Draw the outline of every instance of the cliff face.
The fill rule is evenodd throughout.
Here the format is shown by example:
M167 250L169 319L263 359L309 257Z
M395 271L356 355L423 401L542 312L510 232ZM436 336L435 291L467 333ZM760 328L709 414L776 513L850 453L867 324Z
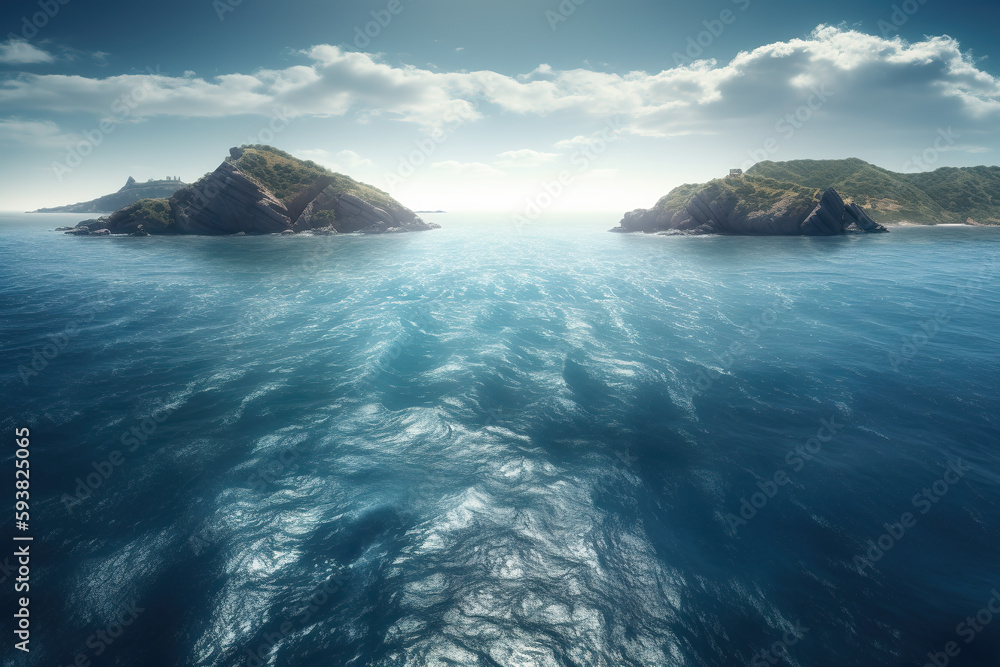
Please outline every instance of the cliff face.
M175 180L160 180L140 183L130 176L128 181L118 192L100 197L91 201L57 207L37 209L36 213L100 213L117 211L142 199L151 199L169 197L181 188L188 187L188 184Z
M156 234L182 234L205 235L290 233L314 230L323 233L382 233L429 230L438 226L426 222L383 192L342 175L330 173L315 164L301 161L270 147L231 148L231 156L215 170L195 183L176 192L167 200L144 200L103 218L85 221L67 233L85 235L107 229L111 234L133 234L141 224L144 232ZM364 197L375 199L384 206L367 201Z
M653 209L640 209L627 213L614 231L619 232L760 235L832 235L853 232L881 232L887 230L874 221L858 206L846 203L832 187L819 196L815 190L771 180L747 177L742 179L717 180L703 186L683 186L662 199Z
M170 198L170 205L173 211L176 228L175 233L184 234L221 235L238 233L257 234L281 232L291 227L291 220L287 208L270 193L248 178L229 162L223 162L216 170L191 187L180 191Z

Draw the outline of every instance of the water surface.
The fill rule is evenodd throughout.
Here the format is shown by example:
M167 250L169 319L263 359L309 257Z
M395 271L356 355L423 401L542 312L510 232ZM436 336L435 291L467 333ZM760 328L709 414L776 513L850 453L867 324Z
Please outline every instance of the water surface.
M425 216L445 226L435 232L377 237L73 238L48 231L81 216L0 215L0 300L5 433L26 424L32 430L34 650L27 662L9 650L3 665L70 665L79 653L97 665L757 665L777 641L778 658L791 665L922 664L952 640L962 648L953 665L994 665L1000 648L1000 622L967 639L956 626L985 606L1000 583L996 565L1000 520L997 378L1000 374L1000 228L894 228L891 234L829 238L662 237L608 234L614 218L559 220L516 229L506 217ZM879 538L908 511L915 522L899 537ZM960 462L962 476L938 495L949 464ZM135 616L110 643L95 633Z

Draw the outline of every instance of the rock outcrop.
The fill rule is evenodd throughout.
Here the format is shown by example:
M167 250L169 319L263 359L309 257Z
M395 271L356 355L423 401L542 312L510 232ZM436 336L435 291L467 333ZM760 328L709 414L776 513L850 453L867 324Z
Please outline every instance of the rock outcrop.
M234 234L241 231L251 234L279 233L292 227L292 221L284 204L227 161L222 163L215 171L198 181L195 185L180 191L170 198L177 234L221 235Z
M856 204L846 204L836 190L828 188L824 193L816 207L800 225L800 233L807 235L832 235L850 232L883 232L887 229L873 220Z
M376 206L356 196L349 194L337 195L333 186L328 186L307 204L293 226L294 231L327 229L341 233L359 232L368 233L390 233L434 228L438 226L423 222L415 213L407 209L398 209L391 211Z
M424 221L383 192L342 175L331 173L312 163L301 161L271 147L254 146L231 149L229 158L199 181L176 192L168 199L142 200L102 218L82 222L68 233L83 235L105 228L114 234L134 234L141 227L150 234L229 235L310 232L320 234L343 233L388 233L430 230L439 226ZM366 200L369 195L379 203Z
M682 186L663 199L653 209L639 209L626 213L619 226L611 231L681 234L790 235L834 235L855 232L885 232L886 228L872 220L858 205L846 203L832 187L817 198L816 191L767 179L744 178L714 181L704 186Z
M84 221L65 233L76 235L86 235L105 228L114 234L132 234L138 231L141 226L146 233L157 234L168 234L173 233L173 219L168 200L160 199L150 199L139 201L108 216Z

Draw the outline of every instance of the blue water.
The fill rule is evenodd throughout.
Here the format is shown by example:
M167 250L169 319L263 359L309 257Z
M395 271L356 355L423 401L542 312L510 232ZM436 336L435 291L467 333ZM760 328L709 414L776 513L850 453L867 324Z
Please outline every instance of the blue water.
M963 666L999 664L1000 618L974 632L960 622L985 608L1000 585L1000 397L1000 228L897 228L887 235L834 238L645 237L609 234L614 218L554 220L516 230L505 218L427 216L445 226L435 232L377 237L75 238L48 231L81 216L5 215L0 228L0 303L3 355L3 496L13 497L13 428L31 429L32 653L11 649L12 580L2 583L5 665L70 665L81 656L95 665L513 665L923 665L933 656Z

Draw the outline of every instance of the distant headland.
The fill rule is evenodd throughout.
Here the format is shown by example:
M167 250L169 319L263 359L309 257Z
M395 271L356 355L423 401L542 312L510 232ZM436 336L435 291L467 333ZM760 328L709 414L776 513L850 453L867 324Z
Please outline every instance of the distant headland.
M883 223L1000 225L1000 167L941 168L932 172L906 174L891 172L856 158L840 160L801 160L782 162L764 161L752 166L745 174L737 168L724 177L702 184L679 185L650 209L638 209L625 214L615 232L683 234L790 235L830 235L887 231Z
M32 213L111 213L143 199L171 197L178 189L189 186L177 177L170 177L159 180L150 179L142 184L130 176L125 185L115 193L109 194L90 201L56 207L38 209Z
M81 222L76 227L59 229L73 235L219 235L311 232L317 234L351 233L386 233L430 230L439 226L424 220L381 190L328 170L310 161L300 160L281 150L266 145L247 145L230 149L230 154L215 171L207 174L191 186L172 181L175 186L168 197L145 198L129 203L108 216Z

